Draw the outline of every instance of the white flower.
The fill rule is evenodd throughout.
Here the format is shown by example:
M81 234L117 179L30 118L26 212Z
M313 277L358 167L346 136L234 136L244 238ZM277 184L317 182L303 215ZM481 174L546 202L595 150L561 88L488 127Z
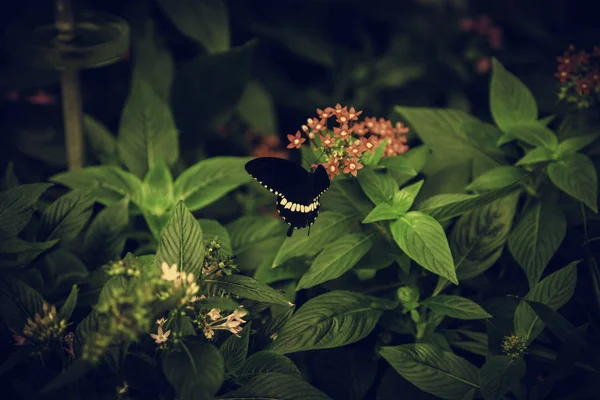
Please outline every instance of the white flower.
M207 316L213 321L215 321L221 318L220 311L219 309L211 309L209 313L207 313Z
M211 326L206 326L203 332L205 336L207 339L211 339L213 338L215 333Z
M167 341L170 334L171 330L166 331L168 332L163 332L163 330L161 326L159 326L158 329L157 334L150 334L150 335L154 340L155 338L155 343L159 344Z
M169 266L166 262L162 262L162 274L161 279L165 280L166 281L176 281L179 277L180 274L177 267L177 264L173 264L170 268Z
M161 318L157 320L154 322L158 325L162 327L167 320L165 318Z

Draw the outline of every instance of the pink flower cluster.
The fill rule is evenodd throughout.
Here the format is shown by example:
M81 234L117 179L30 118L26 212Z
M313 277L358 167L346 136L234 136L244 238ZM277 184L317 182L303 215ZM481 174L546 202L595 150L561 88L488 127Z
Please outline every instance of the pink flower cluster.
M592 62L591 59L600 59L600 47L595 46L591 55L584 50L575 51L575 47L571 45L568 50L564 52L563 56L557 57L558 65L558 71L554 74L559 80L561 86L559 92L559 98L564 99L570 103L575 103L580 108L586 108L590 106L594 99L593 95L600 93L600 74L598 62Z

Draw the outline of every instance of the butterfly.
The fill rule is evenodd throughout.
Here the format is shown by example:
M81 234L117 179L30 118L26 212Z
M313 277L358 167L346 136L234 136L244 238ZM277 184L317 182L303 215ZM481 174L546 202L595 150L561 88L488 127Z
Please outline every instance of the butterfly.
M330 187L330 180L324 167L320 164L309 172L295 163L285 159L269 157L260 157L246 163L245 168L250 175L271 192L277 196L276 204L278 213L284 221L290 225L287 236L292 236L294 229L309 228L308 233L310 235L310 228L318 215L320 207L319 197Z

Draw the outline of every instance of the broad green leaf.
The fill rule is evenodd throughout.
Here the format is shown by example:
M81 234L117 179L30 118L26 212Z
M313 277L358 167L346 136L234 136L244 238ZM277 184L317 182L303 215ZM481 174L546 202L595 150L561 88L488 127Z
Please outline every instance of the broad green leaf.
M228 374L232 375L237 373L244 363L246 359L248 351L250 331L251 331L251 322L248 322L244 327L239 338L235 335L230 335L222 344L219 349L223 356L225 365L225 370Z
M367 196L376 205L386 202L391 202L398 188L396 181L388 174L382 171L377 171L369 168L365 168L359 172L358 177L359 184Z
M443 229L439 223L432 217L426 214L415 211L411 211L402 216L390 225L391 232L398 246L413 260L426 269L449 280L458 285L455 269L447 239Z
M530 165L538 163L551 161L556 159L556 156L554 152L545 147L537 147L527 152L525 156L518 160L516 164L517 166L526 165Z
M281 293L261 282L255 279L241 275L226 275L218 278L204 279L202 282L206 284L218 286L221 289L240 297L266 303L286 305L290 306L292 305Z
M273 373L287 374L287 375L300 378L301 374L294 362L285 356L276 352L267 350L263 350L253 354L249 357L246 360L242 366L237 372L238 379L245 379L253 377L260 374Z
M506 132L505 129L511 125L530 122L537 121L538 117L538 108L535 100L530 90L514 75L505 69L505 68L495 57L492 61L493 65L490 89L490 103L491 113L495 122L502 131Z
M238 309L240 306L237 302L229 298L225 297L216 296L212 296L197 300L194 304L200 308L203 308L209 310L215 308L219 309L222 311L226 310L231 311Z
M422 180L403 188L394 195L393 202L394 208L398 213L402 214L408 211L412 206L425 180Z
M302 351L339 347L359 341L368 335L375 327L383 311L374 303L372 298L356 293L344 291L332 291L313 298L306 302L292 317L284 326L268 349L284 354Z
M185 35L199 43L206 49L208 53L216 53L227 51L230 46L229 17L225 1L221 0L205 0L187 1L179 3L167 0L157 0L158 5L178 29Z
M299 280L303 274L307 271L310 265L302 260L300 259L293 259L276 268L272 268L271 262L265 262L261 264L255 272L254 278L266 284L271 284L275 282L290 280Z
M492 318L492 316L476 303L464 297L447 295L440 295L433 297L431 297L420 303L439 314L453 318L466 320Z
M119 201L124 197L128 198L133 202L139 205L141 201L142 183L140 179L134 175L117 167L109 166L101 166L97 167L90 167L58 174L50 178L51 181L62 184L74 190L87 190L94 189L94 195L97 201L105 205L113 204Z
M537 284L550 260L558 249L566 234L567 228L567 221L561 209L554 202L537 200L525 213L521 218L510 236L508 242L508 248L515 259L523 269L527 277L531 289Z
M202 231L198 222L186 207L181 200L177 205L168 223L161 234L159 246L157 251L156 260L159 268L164 261L170 266L176 263L179 271L192 272L196 277L200 276L204 258L204 248Z
M161 215L156 215L145 209L142 209L141 211L145 221L147 223L149 230L153 237L157 242L160 240L161 233L170 220L170 214L166 213Z
M221 385L224 378L224 361L222 356L218 349L211 344L205 343L188 341L183 343L177 351L173 351L167 352L162 360L162 370L168 382L176 389L179 394L184 394L192 389L197 385L207 391L209 395L214 395Z
M422 171L428 160L431 155L432 150L425 145L418 145L420 146L410 148L407 152L402 155L402 157L407 158L409 162L416 174Z
M526 364L522 358L514 359L507 356L493 356L487 359L480 372L480 380L481 392L486 400L501 400L513 387L517 386L525 374L526 370Z
M35 206L39 197L53 184L27 184L18 186L12 189L0 192L0 239L16 236L26 226L35 210Z
M386 220L394 220L401 216L402 212L397 211L395 207L387 203L381 203L376 206L364 219L361 223L366 224Z
M310 236L306 235L297 235L284 239L284 240L273 262L273 267L276 267L293 257L306 256L312 256L316 254L331 242L342 235L348 232L353 222L353 216L343 215L333 212L321 212L312 227Z
M483 160L494 166L494 167L504 163L504 151L495 145L502 135L502 133L495 125L478 121L464 123L461 129L471 145L478 149L488 157L477 156L473 160Z
M289 374L274 372L257 374L256 376L248 380L240 387L221 396L219 398L240 400L263 399L307 400L332 400L326 394L320 391L302 379L291 376Z
M271 268L272 262L284 239L287 226L280 218L275 218L264 216L243 216L227 226L230 235L233 252L237 257L236 262L241 270L254 270L264 263L268 263L269 268ZM323 212L319 218L322 218ZM301 235L292 237L300 237Z
M444 221L473 210L474 208L481 207L507 195L519 189L520 183L516 182L512 184L486 193L481 195L453 194L443 194L432 197L420 203L417 207L417 209L430 215L440 221Z
M84 281L89 274L88 269L78 256L66 250L60 248L45 255L41 267L41 271L44 277L44 290L48 292L59 292L70 289L72 285Z
M19 180L14 171L14 163L10 160L7 165L2 178L0 182L0 191L3 191L15 188L19 185Z
M403 377L422 390L443 399L454 400L459 400L471 390L479 388L479 370L473 365L464 359L449 352L443 351L433 344L407 344L393 347L383 347L378 351L385 360Z
M550 164L548 167L548 174L552 182L560 189L564 192L581 201L595 213L598 213L597 201L598 193L598 186L596 170L591 160L583 154L575 153Z
M599 133L592 134L586 135L569 138L560 143L557 150L558 157L564 156L575 153L584 148L595 141L600 135Z
M307 289L322 283L338 278L351 269L370 249L372 244L371 237L362 233L356 233L354 234L347 234L327 245L326 250L320 253L313 262L310 268L302 277L296 287L296 291L303 289Z
M20 267L25 266L47 250L51 248L59 242L59 239L43 242L28 242L18 237L13 237L0 240L0 254L9 255L10 261L4 259L0 262L0 266Z
M71 242L77 237L91 216L93 211L94 200L93 193L89 192L82 192L76 190L62 196L51 204L44 212L42 216L41 223L38 233L38 239L47 240L60 239L61 245Z
M376 400L398 400L398 394L401 393L404 398L418 400L439 400L439 397L430 394L422 391L400 375L391 367L387 366L379 384L377 388L376 396Z
M525 175L524 171L518 168L511 166L502 166L487 171L482 174L472 181L466 188L467 190L475 192L482 192L499 189L510 185L522 179Z
M11 329L18 334L22 334L23 329L27 322L28 318L34 319L36 313L43 314L42 307L44 300L40 293L25 283L17 279L0 277L0 315L4 323Z
M525 300L529 306L533 309L536 314L544 323L563 343L568 341L576 332L576 328L565 318L555 310L542 303L529 300Z
M7 356L0 365L0 377L13 369L18 365L31 357L33 353L37 350L34 346L20 346L9 354Z
M262 135L269 135L277 133L277 117L273 100L270 94L258 81L255 80L248 83L238 105L238 111L240 115L248 125Z
M157 157L154 164L147 173L144 179L142 189L142 200L141 207L146 211L154 215L164 215L174 204L174 197L173 178L167 165L162 158Z
M108 165L118 165L117 146L117 141L115 136L99 121L88 115L84 115L83 120L83 129L87 142L93 155L101 164Z
M86 360L78 359L68 366L66 368L62 373L52 380L40 390L39 389L39 394L44 394L49 393L63 387L68 384L75 382L87 374L94 367L91 363Z
M357 181L354 179L336 180L332 182L330 189L322 195L321 200L324 210L331 211L351 217L358 217L362 219L367 216L372 209L373 205L364 193ZM316 224L322 216L318 217Z
M524 299L539 302L555 310L561 307L569 301L574 293L577 277L576 267L579 261L575 261L546 277L531 289ZM516 335L526 340L531 344L544 328L544 324L537 315L525 301L521 301L517 308L514 317L514 326Z
M93 220L85 234L83 252L85 258L89 265L100 266L110 261L117 260L122 254L125 244L125 233L129 224L128 205L127 199L109 206L100 211Z
M71 290L67 298L62 306L58 312L58 319L61 320L69 321L70 318L77 304L78 292L77 285L73 285Z
M228 232L226 228L217 221L210 219L199 219L198 221L202 230L203 234L204 241L210 241L214 239L218 241L220 246L220 251L227 255L233 255L231 240Z
M503 130L508 136L522 141L532 146L540 147L544 147L550 150L554 150L558 145L558 139L556 135L553 131L536 121L529 121L506 125Z
M122 161L129 170L138 177L144 176L148 170L153 168L158 158L162 159L169 165L173 164L179 157L179 134L169 107L157 94L148 82L141 78L133 81L131 91L123 110L120 123L117 144L119 156Z
M417 171L413 165L414 162L418 165L425 162L417 159L426 157L428 154L427 150L425 146L419 146L416 152L410 153L412 158L408 158L407 153L401 155L383 158L379 163L379 165L398 174L404 175L407 177L413 177L417 175Z
M174 186L176 200L184 200L187 207L192 211L196 211L214 202L226 194L242 185L252 181L252 177L245 171L244 166L250 159L245 157L215 157L198 162L183 172L176 180Z

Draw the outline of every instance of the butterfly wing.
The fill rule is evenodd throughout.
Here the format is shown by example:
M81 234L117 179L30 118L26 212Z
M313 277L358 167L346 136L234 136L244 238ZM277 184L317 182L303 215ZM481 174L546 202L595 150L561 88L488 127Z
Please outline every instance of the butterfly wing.
M302 190L307 186L309 179L309 173L300 166L291 161L279 158L269 157L260 157L246 163L245 168L248 173L256 179L259 183L279 197L290 197L297 202L301 202Z
M325 169L322 165L319 165L311 176L313 181L313 197L317 197L323 194L330 186L330 181L327 173Z

